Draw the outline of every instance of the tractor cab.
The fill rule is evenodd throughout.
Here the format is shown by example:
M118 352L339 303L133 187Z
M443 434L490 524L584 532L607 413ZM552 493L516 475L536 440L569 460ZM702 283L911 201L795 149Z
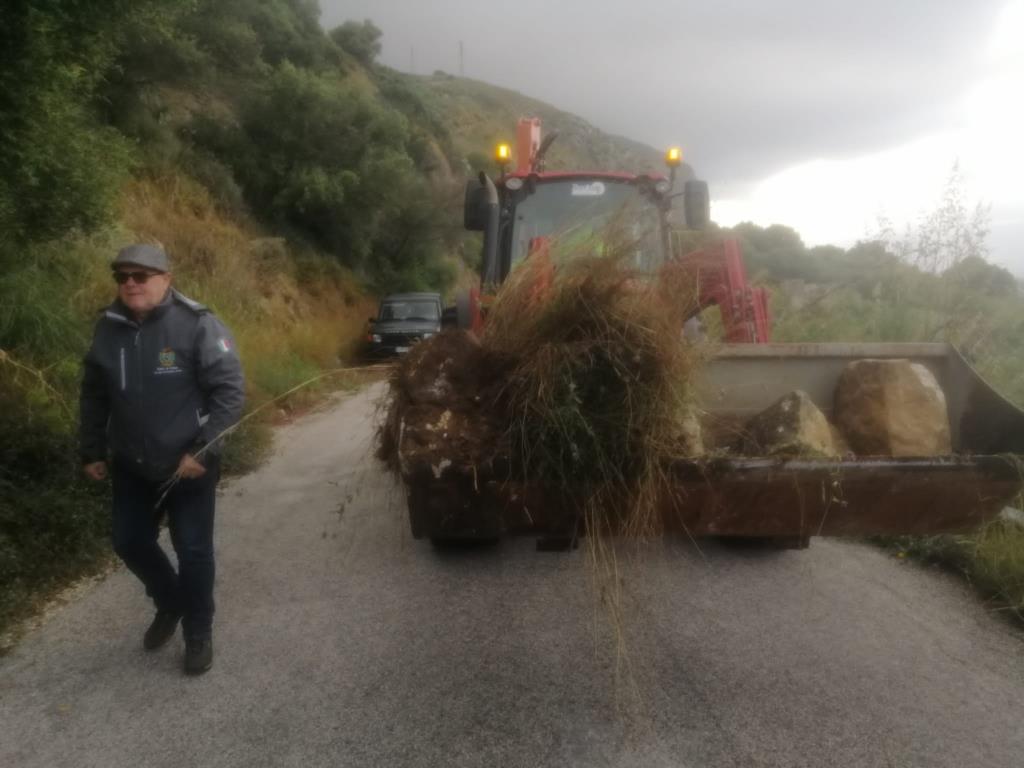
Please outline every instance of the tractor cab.
M501 278L543 244L555 238L568 245L584 244L616 228L632 248L635 269L652 272L666 261L665 239L668 181L663 178L606 174L533 174L528 176L506 175L499 180L499 227L498 246L499 270Z
M688 179L676 190L676 172L683 162L681 152L675 147L665 155L670 175L597 172L545 172L543 164L544 155L558 133L553 133L540 143L540 120L522 120L519 129L518 166L511 172L507 169L512 157L510 145L499 144L494 157L502 172L495 181L483 172L466 184L464 223L467 230L484 232L481 272L481 285L485 293L495 289L519 263L557 238L562 244L584 243L609 231L616 231L633 250L634 267L641 272L654 272L670 259L669 215L675 197L684 197L683 217L686 227L698 229L707 225L710 216L707 183Z

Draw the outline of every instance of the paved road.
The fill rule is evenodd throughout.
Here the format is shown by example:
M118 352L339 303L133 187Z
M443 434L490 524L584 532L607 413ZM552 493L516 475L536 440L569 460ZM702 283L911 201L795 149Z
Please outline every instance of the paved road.
M808 552L764 553L664 545L627 553L623 567L630 659L640 704L616 674L606 612L595 606L583 555L535 553L529 541L509 542L492 551L439 554L407 535L401 493L368 456L374 402L381 389L372 388L280 430L275 458L261 471L226 486L219 510L219 607L214 671L196 680L181 676L181 641L152 655L141 651L140 640L150 610L131 575L119 570L56 612L0 662L0 766L168 766L558 766L1021 766L1024 753L1024 647L1019 634L987 614L958 583L858 545L817 540Z

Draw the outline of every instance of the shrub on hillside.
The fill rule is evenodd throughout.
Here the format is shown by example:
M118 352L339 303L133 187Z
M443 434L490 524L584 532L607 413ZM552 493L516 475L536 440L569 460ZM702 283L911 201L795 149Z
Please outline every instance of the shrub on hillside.
M335 256L342 264L365 274L382 292L410 286L444 290L451 278L441 259L443 242L437 228L449 218L438 209L435 192L427 187L410 156L411 135L407 121L399 112L382 105L353 83L283 64L269 80L266 88L243 107L241 125L236 128L200 120L195 127L196 140L211 154L229 163L253 210L306 237Z
M15 368L8 357L0 360L0 434L17 438L0 441L0 585L0 629L26 608L37 593L58 586L79 573L82 568L103 558L108 550L109 515L105 487L86 483L81 475L77 446L71 416L50 391L46 390L35 376Z
M90 99L113 59L111 48L116 37L111 14L127 10L125 2L112 2L110 10L94 8L90 2L59 10L42 3L26 3L6 11L0 35L0 90L4 102L0 117L0 249L14 248L19 243L55 238L72 229L92 227L106 217L117 183L128 166L128 146L116 132L97 124Z
M365 65L371 65L380 54L382 49L380 39L383 33L373 22L368 19L362 22L348 21L330 31L330 37L338 46Z

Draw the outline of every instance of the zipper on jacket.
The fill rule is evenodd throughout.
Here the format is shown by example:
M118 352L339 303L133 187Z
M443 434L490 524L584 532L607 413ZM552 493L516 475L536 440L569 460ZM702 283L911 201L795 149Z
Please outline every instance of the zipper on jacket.
M142 329L140 325L135 332L133 342L133 370L135 378L134 390L138 396L136 407L141 408L146 381L144 373L142 359L141 337ZM144 428L141 448L142 454L138 463L150 464L151 455L149 438ZM140 424L148 424L149 413L138 412L137 417Z
M142 353L140 341L141 333L141 328L136 331L134 338L134 352L133 369L135 377L135 390L141 394L145 388L145 378L142 361Z
M124 347L120 347L120 383L121 391L125 391L126 387L126 366L125 351Z

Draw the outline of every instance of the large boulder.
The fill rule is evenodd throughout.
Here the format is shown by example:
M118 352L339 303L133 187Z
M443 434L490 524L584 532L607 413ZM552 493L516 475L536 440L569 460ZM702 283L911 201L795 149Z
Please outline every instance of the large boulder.
M853 453L863 456L886 456L901 457L950 455L952 451L948 410L945 396L935 377L925 366L905 360L887 360L868 359L849 363L839 378L835 395L835 422Z
M748 456L821 457L831 457L839 454L833 439L832 429L826 418L806 393L795 389L749 421L746 426L741 452Z

